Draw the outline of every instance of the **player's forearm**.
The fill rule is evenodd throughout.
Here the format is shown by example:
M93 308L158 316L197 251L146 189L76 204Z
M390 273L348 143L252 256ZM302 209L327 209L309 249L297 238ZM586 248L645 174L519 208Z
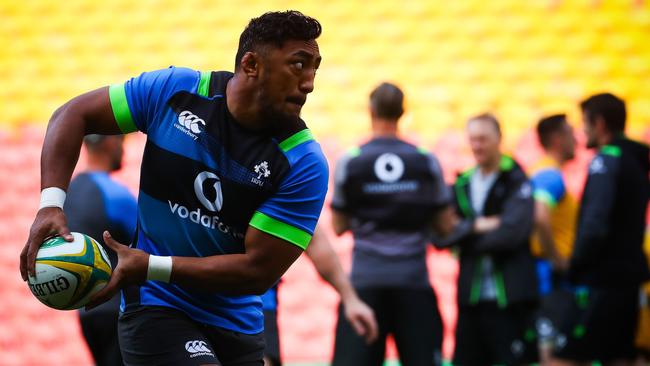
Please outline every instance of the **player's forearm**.
M554 259L558 257L554 239L553 238L550 220L550 209L545 202L535 201L534 233L537 237L544 255L545 256L550 259Z
M246 254L233 254L200 258L188 257L173 257L173 264L170 282L185 286L212 292L224 292L241 295L248 294L260 294L266 291L275 282L263 276L260 270L252 266Z
M306 251L307 256L310 258L320 276L334 288L339 293L344 303L357 295L350 283L347 275L344 271L336 254L332 247L328 237L321 227L316 227L312 240Z
M356 297L356 293L351 284L348 278L336 257L335 257L325 262L314 262L316 268L320 276L334 288L340 296L344 303L350 299Z
M542 226L536 225L536 234L539 240L540 245L545 256L550 259L554 259L559 257L556 248L554 239L553 239L550 227L546 226Z
M177 284L197 289L213 292L223 292L238 295L259 295L265 292L278 281L287 268L277 269L268 267L251 258L249 254L227 254L200 258L194 257L173 257L173 264L170 281Z

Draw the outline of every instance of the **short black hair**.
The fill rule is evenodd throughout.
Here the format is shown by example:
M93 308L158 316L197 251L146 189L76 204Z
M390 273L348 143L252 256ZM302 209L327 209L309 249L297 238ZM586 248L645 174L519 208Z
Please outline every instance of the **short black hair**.
M583 101L580 105L585 118L588 123L593 124L596 117L602 117L608 130L613 133L622 132L624 131L627 116L625 102L621 99L610 93L603 93L594 95Z
M377 117L392 120L397 120L404 114L404 108L403 104L404 100L404 95L401 89L392 83L383 82L370 93L370 108Z
M469 118L467 124L471 122L476 120L480 121L484 121L490 123L495 129L499 137L503 136L502 135L500 124L498 120L493 114L489 113L483 113Z
M540 120L537 125L537 131L538 139L540 143L544 148L548 148L550 143L550 139L552 134L560 131L567 122L566 115L564 114L556 114L554 115L548 116L541 119Z
M280 12L268 12L256 18L252 18L240 36L238 49L235 62L235 70L239 69L241 61L245 53L254 50L260 46L270 45L281 48L287 40L300 40L305 41L314 40L319 37L322 31L321 24L315 19L305 15L298 11L291 10Z

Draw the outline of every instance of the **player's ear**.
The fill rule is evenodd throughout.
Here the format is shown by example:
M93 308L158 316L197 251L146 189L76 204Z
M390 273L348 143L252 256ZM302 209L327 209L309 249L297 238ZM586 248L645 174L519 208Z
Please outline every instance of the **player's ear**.
M259 70L261 63L260 55L255 52L247 51L243 56L241 60L240 66L242 70L247 76L252 77L257 77L259 73Z

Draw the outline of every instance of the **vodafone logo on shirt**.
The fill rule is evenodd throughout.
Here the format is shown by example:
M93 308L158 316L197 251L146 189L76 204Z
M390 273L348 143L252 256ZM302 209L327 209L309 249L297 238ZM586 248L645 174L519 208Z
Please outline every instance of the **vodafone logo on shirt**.
M221 183L219 177L215 174L211 172L205 171L198 174L194 181L194 190L197 197L203 206L207 209L211 211L220 211L223 204L223 196L221 188ZM212 187L214 188L215 193L215 197L212 201L207 198L203 188L203 183L208 179L214 179L215 181Z
M404 164L401 158L395 154L391 153L385 153L380 155L375 162L374 167L375 175L383 182L388 183L392 183L398 181L402 176L404 172Z

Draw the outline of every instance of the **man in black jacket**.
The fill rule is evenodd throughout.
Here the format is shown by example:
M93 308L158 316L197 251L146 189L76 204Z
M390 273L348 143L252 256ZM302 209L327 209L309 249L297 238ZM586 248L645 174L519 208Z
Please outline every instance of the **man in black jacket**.
M578 287L574 311L569 314L557 343L556 358L578 362L589 362L597 360L605 364L630 364L634 356L634 337L637 323L639 300L639 285L650 278L647 261L643 251L643 244L646 222L646 212L650 190L648 175L650 170L649 151L647 146L629 140L623 135L626 117L625 102L611 94L597 94L581 103L585 132L588 138L587 147L599 150L590 164L587 181L582 199L574 248L569 265L569 277Z
M524 172L512 158L502 155L500 150L501 132L498 121L491 115L485 114L469 119L467 126L468 139L478 165L459 176L454 186L456 211L462 220L449 241L459 250L460 270L458 281L458 302L459 306L454 364L461 365L519 364L536 361L537 355L535 334L532 318L537 295L535 264L530 252L529 241L533 220L533 203L530 184Z

